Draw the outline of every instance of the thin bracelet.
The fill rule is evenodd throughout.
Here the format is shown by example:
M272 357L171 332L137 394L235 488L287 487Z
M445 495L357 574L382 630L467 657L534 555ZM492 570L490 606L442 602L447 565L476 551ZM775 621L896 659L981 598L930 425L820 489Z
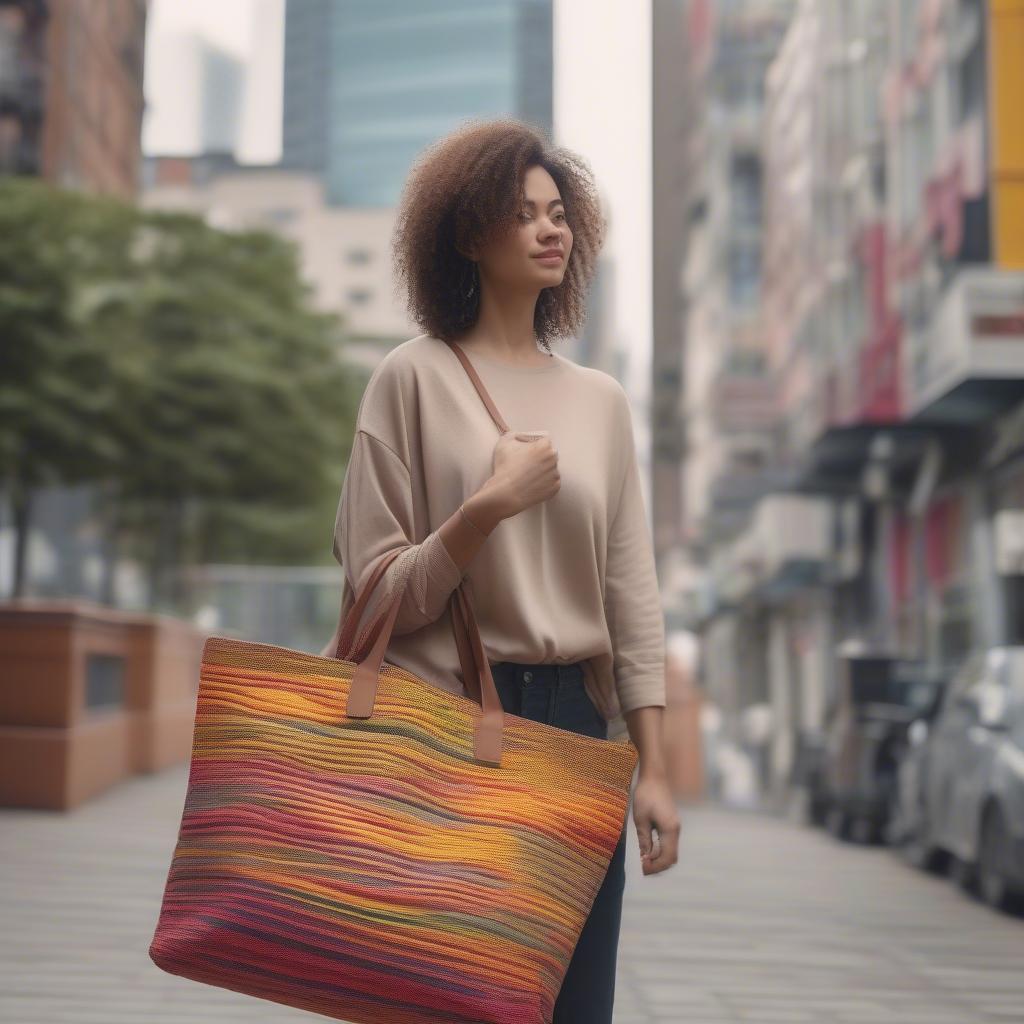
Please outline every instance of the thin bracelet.
M459 509L464 519L479 533L485 538L489 536L487 533L482 530L475 524L474 524L465 511L463 504L460 504Z

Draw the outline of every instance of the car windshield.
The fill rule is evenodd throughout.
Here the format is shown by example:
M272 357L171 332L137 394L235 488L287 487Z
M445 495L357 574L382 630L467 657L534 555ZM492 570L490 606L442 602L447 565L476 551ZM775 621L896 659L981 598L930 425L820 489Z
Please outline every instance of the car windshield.
M1024 700L1024 649L1018 648L1012 648L1006 652L1006 658L1001 664L1001 681L1015 697Z
M892 682L892 687L895 693L895 702L906 707L922 711L928 708L932 703L936 693L937 686L934 682L917 679L897 679Z
M1024 752L1024 702L1018 704L1014 710L1009 734L1012 742L1020 749Z
M873 665L862 665L853 682L852 695L854 702L859 704L872 703L890 704L923 711L929 706L936 692L936 684L911 668L905 669L880 662Z

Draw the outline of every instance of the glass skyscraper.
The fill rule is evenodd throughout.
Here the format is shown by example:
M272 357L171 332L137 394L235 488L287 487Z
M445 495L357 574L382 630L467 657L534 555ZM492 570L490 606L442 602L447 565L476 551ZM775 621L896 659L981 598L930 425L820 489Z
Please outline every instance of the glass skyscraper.
M416 153L470 117L516 116L552 132L552 0L288 0L286 9L282 161L286 166L308 170L323 177L328 202L336 205L394 206Z

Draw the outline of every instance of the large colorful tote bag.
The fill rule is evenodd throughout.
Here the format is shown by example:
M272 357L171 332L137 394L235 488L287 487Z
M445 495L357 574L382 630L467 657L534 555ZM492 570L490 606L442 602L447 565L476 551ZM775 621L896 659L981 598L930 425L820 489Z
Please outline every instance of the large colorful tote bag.
M551 1024L554 1000L625 823L637 752L634 744L590 737L503 712L463 579L451 597L452 622L468 697L452 693L383 660L406 585L396 585L360 633L359 621L396 550L381 557L339 625L336 658L218 636L207 638L202 658L191 761L183 813L149 954L161 970L356 1024Z

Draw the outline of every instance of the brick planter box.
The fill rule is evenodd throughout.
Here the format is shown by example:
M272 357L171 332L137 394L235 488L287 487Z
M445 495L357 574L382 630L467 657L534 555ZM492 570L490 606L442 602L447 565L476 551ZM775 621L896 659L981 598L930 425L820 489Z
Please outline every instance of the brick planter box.
M190 623L168 616L123 611L86 601L22 600L0 604L0 806L71 809L131 775L158 770L190 757L197 682L205 634Z

